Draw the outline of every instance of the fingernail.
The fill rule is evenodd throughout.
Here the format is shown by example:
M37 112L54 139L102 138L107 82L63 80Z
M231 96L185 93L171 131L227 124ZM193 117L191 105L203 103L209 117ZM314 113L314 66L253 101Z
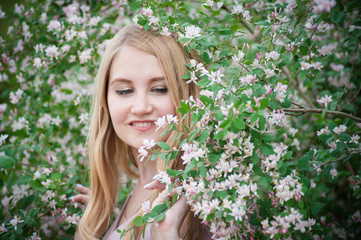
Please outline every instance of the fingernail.
M76 184L77 187L83 187L83 185L81 184Z
M72 196L67 199L71 200L75 197L73 196Z
M149 183L145 185L144 188L147 189L150 185L150 183Z
M159 174L158 174L154 176L153 179L154 180L158 179L159 178Z

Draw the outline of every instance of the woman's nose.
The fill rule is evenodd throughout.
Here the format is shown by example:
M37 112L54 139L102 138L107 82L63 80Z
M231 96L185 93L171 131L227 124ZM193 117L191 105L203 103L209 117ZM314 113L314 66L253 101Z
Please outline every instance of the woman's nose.
M131 109L131 113L134 114L139 115L151 113L153 111L153 107L146 94L137 94L137 95L132 104Z

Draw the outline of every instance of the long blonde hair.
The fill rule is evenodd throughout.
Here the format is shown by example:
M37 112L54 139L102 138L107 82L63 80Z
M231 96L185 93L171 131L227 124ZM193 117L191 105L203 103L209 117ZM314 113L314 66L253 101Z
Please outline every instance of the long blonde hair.
M186 68L185 64L189 62L190 58L200 60L197 54L188 54L178 42L172 37L163 36L152 31L146 31L134 25L130 25L118 32L110 42L102 58L94 85L95 90L92 105L90 129L88 144L89 152L89 162L91 185L91 195L83 216L79 224L79 229L82 239L98 239L106 230L109 224L110 216L116 204L116 199L119 188L119 182L120 174L122 173L134 178L139 178L138 173L128 165L128 157L134 166L135 164L134 158L131 153L128 146L118 138L113 128L109 113L107 101L107 91L109 74L109 70L113 59L122 46L127 45L148 53L154 55L159 61L165 74L169 91L175 108L179 108L181 99L189 99L190 96L198 97L198 92L197 87L193 84L187 84L181 78L186 72ZM157 170L165 170L166 168L179 169L183 167L179 157L165 166L163 161L158 161L157 166ZM173 132L168 139L168 143L172 147L177 144L174 140ZM183 130L180 123L178 128L179 132ZM181 119L181 115L177 112L178 119ZM190 123L188 118L186 124Z

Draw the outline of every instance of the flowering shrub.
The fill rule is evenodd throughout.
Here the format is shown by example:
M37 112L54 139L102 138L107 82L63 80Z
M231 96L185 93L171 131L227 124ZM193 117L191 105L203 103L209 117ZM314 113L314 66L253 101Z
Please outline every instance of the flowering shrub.
M173 150L164 142L156 143L149 138L139 152L144 161L151 161L159 157L167 162L180 155L185 166L183 171L168 170L157 177L172 189L171 177L180 178L183 187L178 192L185 195L192 210L208 226L215 239L284 238L357 238L361 235L360 228L361 166L359 162L361 151L359 139L361 125L359 92L361 85L359 81L361 22L358 18L360 6L358 1L345 2L329 0L305 1L200 1L134 1L129 4L125 1L110 1L102 4L65 1L48 2L44 5L31 1L15 7L14 14L0 13L9 23L8 34L1 39L0 110L1 127L0 144L1 188L0 235L2 239L39 238L69 238L74 234L76 221L81 216L81 207L68 200L74 193L75 182L88 185L86 161L86 138L88 122L88 97L93 90L91 86L99 60L108 40L124 25L134 22L145 29L156 28L160 34L175 37L187 50L196 49L204 62L192 60L183 81L196 83L201 89L201 98L184 100L177 111L192 117L192 124L186 131L175 135L180 141L179 147ZM138 227L148 221L161 221L171 201L150 210L148 203L144 216L133 220ZM183 121L170 116L157 120L158 132L168 123L173 131ZM118 197L121 203L131 190L131 184L124 179L124 185Z

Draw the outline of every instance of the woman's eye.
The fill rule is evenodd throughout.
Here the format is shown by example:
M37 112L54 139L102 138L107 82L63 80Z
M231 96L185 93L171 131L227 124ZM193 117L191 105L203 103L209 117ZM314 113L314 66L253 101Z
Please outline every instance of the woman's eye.
M122 90L116 90L115 92L119 95L125 95L133 93L133 90L131 89L126 89Z
M169 90L165 87L161 87L163 88L154 88L153 91L157 93L164 94L162 93L167 93L168 91Z

